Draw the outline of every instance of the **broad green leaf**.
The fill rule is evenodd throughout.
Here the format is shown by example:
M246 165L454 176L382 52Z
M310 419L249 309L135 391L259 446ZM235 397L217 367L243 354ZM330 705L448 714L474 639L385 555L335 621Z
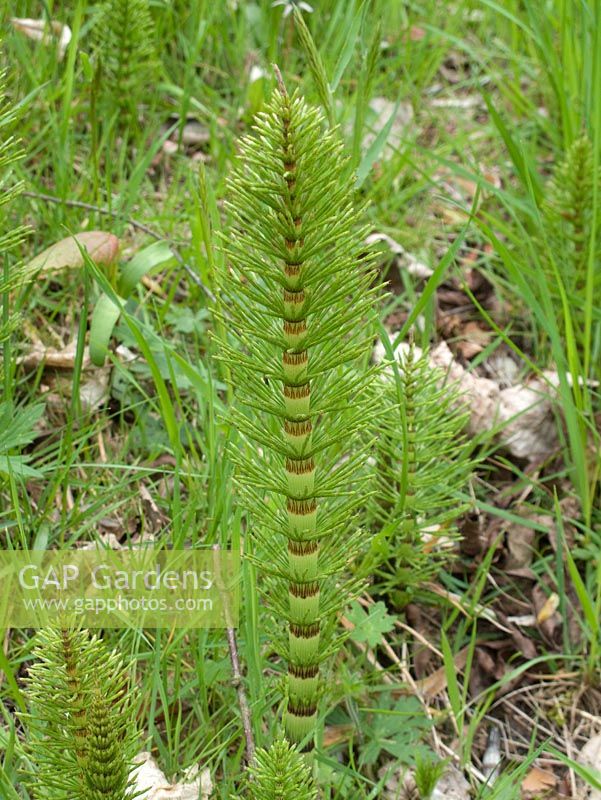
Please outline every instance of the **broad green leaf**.
M121 313L120 307L113 302L105 293L99 299L94 309L91 324L89 346L91 360L97 366L103 366L107 355L109 342L115 325Z
M123 267L117 291L122 297L127 298L131 293L136 285L142 278L146 274L156 267L172 258L172 253L168 244L164 241L158 241L136 253L130 261Z
M366 612L358 602L354 602L350 611L347 616L350 622L355 625L350 637L355 641L360 642L365 642L371 647L377 646L380 642L382 635L392 630L394 627L395 620L393 616L389 615L383 602L378 602L370 608L369 613Z

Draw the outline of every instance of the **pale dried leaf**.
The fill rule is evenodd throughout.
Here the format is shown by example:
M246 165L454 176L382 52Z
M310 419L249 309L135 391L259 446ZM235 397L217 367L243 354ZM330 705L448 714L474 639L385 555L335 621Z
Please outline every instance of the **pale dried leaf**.
M209 144L210 139L210 133L207 127L196 120L188 120L185 124L182 133L182 141L184 145L196 147Z
M109 390L111 367L96 369L88 379L80 385L79 397L82 409L87 413L91 413L98 410L107 401L109 394Z
M423 694L428 698L432 698L443 692L447 687L447 670L443 665L425 678L417 681L417 685ZM455 656L453 661L457 671L461 671L465 666L470 647L463 647Z
M445 97L439 97L431 99L431 106L437 108L469 109L478 107L482 105L482 101L480 95L468 95L470 96L459 97L455 96Z
M590 738L583 747L580 752L577 759L580 764L587 767L591 767L601 774L601 733ZM601 790L591 787L587 796L587 800L601 800ZM598 723L601 725L601 718Z
M505 423L502 435L503 443L514 456L531 460L548 457L557 447L557 425L552 413L552 405L548 386L537 377L526 384L521 384L501 390L500 394L498 416L500 421Z
M469 431L473 436L500 426L499 441L514 457L535 460L547 457L557 449L557 428L552 411L552 399L548 385L541 379L535 378L528 382L502 389L495 381L477 376L469 372L455 360L447 344L443 341L432 352L430 358L432 364L448 373L448 381L457 384L470 408Z
M559 606L560 600L559 595L552 593L546 600L538 612L536 618L538 624L542 624L550 619L556 611Z
M461 325L461 338L456 345L456 350L461 357L466 360L471 360L474 356L483 351L485 347L489 344L492 338L492 332L487 330L482 329L478 323L474 321L470 321L465 324Z
M51 21L49 26L46 19L15 18L11 18L11 23L15 29L22 33L30 39L46 44L56 41L58 48L59 59L62 59L71 40L72 34L70 27L57 21Z
M76 361L77 347L77 339L74 339L63 348L59 349L50 347L46 347L40 342L35 342L28 353L18 358L19 363L23 363L27 369L34 369L42 364L46 367L58 369L73 369ZM88 347L84 348L82 367L85 369L90 365L90 359Z
M116 259L119 248L119 239L113 234L101 231L87 231L64 239L52 245L29 262L26 268L29 274L39 272L43 275L64 269L73 268L81 268L84 264L84 260L78 245L87 250L90 257L95 263L104 265L112 263Z
M132 351L124 345L118 345L115 350L115 353L120 359L123 363L128 363L134 361L138 358L138 355Z
M535 614L527 614L523 615L511 616L507 617L507 621L513 625L520 627L532 627L536 625L537 620Z
M448 766L443 775L437 783L431 796L431 800L469 800L471 793L470 784L462 773L452 764Z
M355 732L354 725L342 724L337 725L327 725L324 731L323 744L324 747L333 747L349 741Z
M411 275L421 280L426 280L433 274L433 270L429 267L421 262L415 255L405 250L401 244L388 235L382 232L370 234L366 239L366 244L372 244L381 241L387 245L392 253L398 257L396 260L398 268L406 270Z
M444 198L433 201L432 210L449 224L454 225L463 223L473 207L477 198L477 208L486 194L487 183L497 189L501 187L500 173L498 168L490 168L480 165L480 175L485 181L475 180L462 176L450 167L444 166L439 169L435 176L444 193Z
M522 569L531 565L533 559L535 532L532 528L524 525L516 524L511 524L507 532L507 546L508 554L505 560L505 570L511 570Z
M205 769L200 772L197 768L189 771L180 782L173 784L169 782L148 751L138 754L135 760L139 765L134 774L134 791L143 792L144 800L208 800L212 794L213 788L209 770Z
M252 64L249 74L249 83L253 83L257 81L267 77L267 73L261 66L257 64Z
M533 586L531 593L533 605L537 623L541 631L549 640L553 640L560 632L562 621L562 617L557 611L559 604L559 598L557 594L551 593L549 596L541 584L537 584Z
M35 342L28 353L18 358L18 362L23 364L30 371L42 366L46 369L61 370L73 370L76 364L77 356L77 339L73 339L61 349L44 346L39 340ZM109 395L110 367L100 369L94 368L93 372L89 372L91 365L88 347L85 346L82 359L82 368L86 373L86 379L82 381L79 387L79 397L82 409L88 413L94 412L105 403ZM61 391L52 393L47 399L49 405L58 410L63 409L65 402L65 398L71 396L72 381L70 377L68 381L64 386L56 374L52 382L54 388L62 387Z
M376 363L381 363L384 361L388 360L388 358L384 345L381 340L377 340L374 350L373 358ZM410 351L410 345L405 342L401 342L395 352L397 359L400 361L406 358ZM413 350L415 359L418 360L422 355L422 351L420 347L415 346ZM391 377L394 375L390 367L386 373Z
M497 382L501 388L506 388L519 382L520 365L511 353L500 347L488 356L486 360L485 366L488 376Z
M557 783L557 778L553 773L543 770L535 766L528 773L523 780L521 786L523 792L532 793L536 793L548 790L554 788Z
M162 150L165 154L169 155L173 155L178 151L178 147L177 142L170 139L167 139L162 146Z

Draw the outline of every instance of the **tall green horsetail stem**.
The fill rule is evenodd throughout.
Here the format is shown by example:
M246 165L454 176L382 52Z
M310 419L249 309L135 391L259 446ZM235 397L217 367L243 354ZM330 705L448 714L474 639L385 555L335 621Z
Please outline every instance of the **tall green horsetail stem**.
M352 203L352 184L337 134L327 129L322 115L296 94L289 96L278 72L279 87L264 113L257 116L254 135L241 139L241 160L230 182L230 204L235 226L226 246L231 262L232 332L241 347L223 346L222 357L231 365L236 393L232 421L249 443L242 453L234 453L243 500L250 513L258 563L270 577L265 592L268 602L287 622L287 632L277 647L288 662L288 699L285 717L286 734L292 741L312 744L322 686L319 666L335 649L334 625L336 614L357 591L359 581L344 577L344 569L358 550L360 537L353 519L364 498L357 486L366 454L360 441L373 409L368 397L374 374L364 367L374 339L370 319L375 292L370 256L364 244L366 232ZM240 404L251 408L251 413L241 413Z

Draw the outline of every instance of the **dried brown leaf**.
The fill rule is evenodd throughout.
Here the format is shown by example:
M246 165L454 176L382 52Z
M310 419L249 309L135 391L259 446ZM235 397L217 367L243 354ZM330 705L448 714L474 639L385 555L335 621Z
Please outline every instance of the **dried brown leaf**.
M551 618L559 606L560 598L556 593L552 593L546 600L543 605L537 613L537 620L538 624L542 624Z
M17 359L28 369L34 369L42 364L46 367L58 369L73 369L75 365L77 350L77 339L74 339L63 348L59 349L50 347L46 347L40 342L35 342L33 346L27 354ZM84 350L82 365L84 369L90 365L90 358L87 346Z
M447 672L444 666L437 669L432 674L421 680L417 681L416 685L426 697L432 698L436 696L446 689L447 685ZM466 646L459 651L455 656L453 661L457 671L462 670L465 666L467 660L467 656L470 648Z
M355 731L355 727L352 725L341 724L337 725L329 725L325 727L323 743L324 747L332 747L349 741Z
M401 244L387 234L381 232L370 234L365 240L367 244L372 244L380 241L385 243L393 254L398 257L395 260L399 270L406 270L408 274L413 276L420 280L426 280L433 274L433 270L425 264L420 261L414 254L407 252Z
M523 780L521 786L523 792L528 793L534 793L553 789L557 783L557 778L553 773L543 770L535 766L528 773Z
M597 734L589 739L582 748L577 758L578 762L586 767L590 767L601 773L601 734ZM586 800L601 800L601 790L591 787Z
M495 381L475 375L467 370L455 360L447 344L442 341L431 353L432 364L447 372L449 381L457 384L470 406L469 431L473 436L500 426L499 441L513 456L530 460L544 459L557 450L557 428L552 409L552 390L543 380L538 378L503 389Z
M84 264L84 259L79 247L84 248L95 263L104 265L112 263L116 259L119 248L119 239L113 234L101 231L87 231L64 239L54 244L32 259L28 264L26 269L29 274L39 272L43 275L64 269L75 268L81 268Z
M559 605L559 598L557 594L553 593L547 594L541 585L537 583L532 590L532 599L536 615L537 623L541 631L552 642L559 633L562 621L560 614L556 610Z
M431 795L431 800L469 800L471 793L471 788L469 783L463 774L458 768L450 764L443 775L438 782Z
M531 566L533 555L533 547L535 535L535 531L530 527L524 525L514 524L509 527L507 534L507 549L508 553L504 565L506 570L519 570Z

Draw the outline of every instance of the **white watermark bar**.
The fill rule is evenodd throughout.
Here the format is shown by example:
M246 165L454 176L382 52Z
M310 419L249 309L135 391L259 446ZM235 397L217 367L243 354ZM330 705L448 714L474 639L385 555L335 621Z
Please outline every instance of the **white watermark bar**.
M20 551L0 551L0 627L43 627L50 623L73 624L93 628L107 627L214 628L234 627L238 624L240 555L232 551L212 549L174 550L144 548L127 550L88 549L84 550Z

